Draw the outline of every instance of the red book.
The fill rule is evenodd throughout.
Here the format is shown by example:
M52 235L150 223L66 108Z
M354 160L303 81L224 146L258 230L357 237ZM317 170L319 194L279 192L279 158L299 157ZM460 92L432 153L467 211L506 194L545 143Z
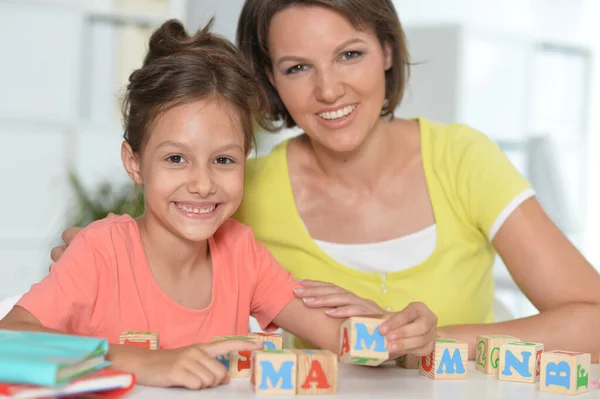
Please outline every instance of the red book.
M135 384L135 374L117 371L109 368L106 368L73 380L63 386L41 386L5 383L0 382L0 398L17 398L21 399L38 398L64 397L85 394L87 398L116 398L122 396L133 388Z

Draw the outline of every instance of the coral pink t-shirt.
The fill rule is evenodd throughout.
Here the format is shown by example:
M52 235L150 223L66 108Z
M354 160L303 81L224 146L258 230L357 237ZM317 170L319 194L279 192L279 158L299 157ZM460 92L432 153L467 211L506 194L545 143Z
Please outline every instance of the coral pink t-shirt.
M160 332L160 349L175 348L201 342L209 342L214 335L247 335L250 315L255 317L263 329L269 331L276 328L271 322L293 298L293 288L298 286L264 246L255 240L250 228L234 220L226 221L209 240L213 271L212 299L208 307L200 310L189 309L175 302L160 289L152 274L143 248L137 222L125 214L95 222L78 234L47 276L39 283L33 285L17 304L30 312L45 326L66 333L107 338L110 343L119 343L119 333L129 330Z

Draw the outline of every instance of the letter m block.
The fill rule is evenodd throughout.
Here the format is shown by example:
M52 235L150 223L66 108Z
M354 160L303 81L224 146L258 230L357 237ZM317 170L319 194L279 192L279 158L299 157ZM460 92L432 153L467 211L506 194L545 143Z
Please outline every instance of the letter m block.
M288 350L263 350L252 352L252 357L251 362L252 366L251 377L251 383L256 394L295 395L297 386L297 355L294 351Z
M591 359L591 355L587 353L560 351L545 352L541 356L541 371L539 388L540 392L548 392L571 395L589 392L589 376Z
M467 379L468 351L468 345L466 342L449 339L442 339L440 338L436 340L434 350L428 355L422 357L419 363L419 373L424 376L432 379L447 380Z
M347 363L371 366L377 366L389 359L389 355L387 348L385 338L379 331L379 327L384 320L374 317L351 317L344 322L340 328L340 351L339 355L340 361Z

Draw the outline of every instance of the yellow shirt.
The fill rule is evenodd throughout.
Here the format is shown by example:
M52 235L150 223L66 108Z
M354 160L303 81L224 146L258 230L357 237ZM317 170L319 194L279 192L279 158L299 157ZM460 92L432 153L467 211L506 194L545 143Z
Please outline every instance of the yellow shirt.
M496 143L481 133L461 124L443 125L420 118L422 159L437 228L436 246L431 256L422 263L401 271L386 273L369 273L350 268L337 262L326 255L310 237L296 209L287 167L287 141L280 144L267 156L249 159L246 174L245 198L236 215L239 220L252 227L256 238L265 244L279 262L297 278L320 280L334 283L362 297L374 300L380 307L398 311L414 301L422 301L438 316L439 326L454 324L493 322L492 306L494 293L492 266L496 254L488 236L494 222L512 200L531 186L511 163Z

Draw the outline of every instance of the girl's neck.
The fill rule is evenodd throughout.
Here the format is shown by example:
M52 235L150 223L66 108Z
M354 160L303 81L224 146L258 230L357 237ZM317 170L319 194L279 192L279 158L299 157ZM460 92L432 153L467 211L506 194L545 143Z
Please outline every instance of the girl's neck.
M390 170L390 165L397 163L399 159L407 158L408 153L404 155L402 145L398 146L400 131L402 127L403 121L382 116L372 131L361 145L353 151L343 153L333 152L315 143L308 142L308 146L310 146L313 160L312 162L319 171L329 179L348 187L362 187L369 191L379 184L377 177L382 176L385 172Z
M178 275L184 277L190 275L199 268L206 266L210 266L210 254L208 240L201 242L191 242L175 235L169 231L153 217L146 214L137 219L142 243L150 265L153 270L160 269L161 274L166 273L174 276Z

